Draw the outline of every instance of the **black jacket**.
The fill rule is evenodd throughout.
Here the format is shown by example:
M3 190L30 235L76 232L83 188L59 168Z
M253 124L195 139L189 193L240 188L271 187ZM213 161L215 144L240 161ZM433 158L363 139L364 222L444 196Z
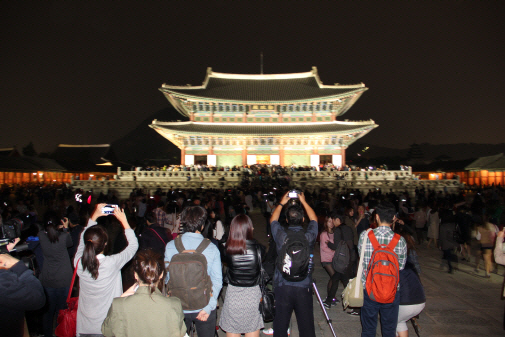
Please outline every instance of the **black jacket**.
M13 266L8 270L0 269L0 323L1 335L4 337L22 337L24 329L24 314L25 310L36 310L44 306L46 300L43 288L38 279L34 276L32 271L27 269L23 262L20 261Z
M165 228L164 228L154 224L150 226L146 226L141 234L138 239L139 243L140 249L151 249L156 252L162 256L164 256L165 252L166 244L173 239L167 235Z
M426 302L426 299L424 289L420 281L419 277L414 270L406 267L406 268L400 271L400 305L412 305L424 303Z
M228 284L239 287L250 287L258 285L260 283L261 275L261 263L260 259L264 254L265 248L254 240L246 240L246 254L225 255L225 260L227 264L227 272L225 280Z

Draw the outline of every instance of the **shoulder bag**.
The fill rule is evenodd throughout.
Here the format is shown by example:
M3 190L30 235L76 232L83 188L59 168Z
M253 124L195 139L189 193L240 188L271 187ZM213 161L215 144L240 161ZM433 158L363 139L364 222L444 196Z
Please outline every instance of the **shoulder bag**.
M261 255L260 250L256 247L259 262L261 266L260 284L261 296L259 306L259 310L263 318L264 322L269 322L274 320L275 314L275 297L273 292L267 288L267 285L269 277L267 273L264 269L261 260Z
M57 322L58 324L55 330L55 335L58 337L72 337L76 336L76 320L78 304L78 297L71 298L72 288L73 290L74 282L76 277L77 269L79 265L80 257L74 269L73 276L70 287L66 302L67 304L67 309L60 310L58 314Z
M366 245L368 238L368 233L373 229L367 229L364 239L362 243L359 265L358 271L356 277L350 280L347 285L342 294L342 304L345 310L348 306L353 307L362 307L364 302L362 278L364 253Z

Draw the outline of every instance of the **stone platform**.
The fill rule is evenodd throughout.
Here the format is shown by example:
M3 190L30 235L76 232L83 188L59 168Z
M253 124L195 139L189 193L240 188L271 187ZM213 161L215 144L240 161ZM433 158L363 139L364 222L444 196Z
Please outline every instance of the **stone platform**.
M240 187L244 176L244 172L238 171L219 171L215 172L205 171L123 171L119 168L114 180L71 180L71 186L85 190L92 190L96 193L102 192L107 194L110 189L121 199L127 198L133 189L142 189L146 192L152 193L159 188L165 191L172 189L231 189ZM410 171L288 171L290 187L303 190L317 191L323 188L339 191L344 191L348 189L359 190L363 192L373 189L380 189L385 192L394 191L395 193L407 191L413 196L416 188L424 188L442 192L457 193L463 187L458 180L416 180Z

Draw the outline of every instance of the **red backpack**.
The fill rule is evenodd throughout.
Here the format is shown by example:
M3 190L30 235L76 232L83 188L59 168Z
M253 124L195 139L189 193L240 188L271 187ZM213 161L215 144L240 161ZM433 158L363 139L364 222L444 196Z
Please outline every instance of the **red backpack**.
M391 303L394 301L399 281L399 264L397 254L393 251L400 239L400 235L395 234L393 238L388 245L378 243L373 231L370 231L368 235L374 249L369 262L366 283L366 290L369 298L379 303Z

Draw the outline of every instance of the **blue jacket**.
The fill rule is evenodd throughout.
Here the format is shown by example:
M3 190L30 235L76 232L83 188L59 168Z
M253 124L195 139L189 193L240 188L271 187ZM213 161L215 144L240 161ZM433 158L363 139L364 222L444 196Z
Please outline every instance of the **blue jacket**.
M203 251L203 255L207 258L207 272L211 279L212 283L212 294L209 302L202 310L209 314L216 308L218 296L222 287L222 278L221 257L219 251L215 244L211 244ZM188 232L182 235L182 242L186 250L196 249L205 238L200 234ZM175 240L172 240L167 244L165 252L165 262L171 261L172 257L178 252L175 246ZM201 311L199 310L191 311L185 310L184 313L193 313ZM170 276L168 272L165 282L168 282Z

